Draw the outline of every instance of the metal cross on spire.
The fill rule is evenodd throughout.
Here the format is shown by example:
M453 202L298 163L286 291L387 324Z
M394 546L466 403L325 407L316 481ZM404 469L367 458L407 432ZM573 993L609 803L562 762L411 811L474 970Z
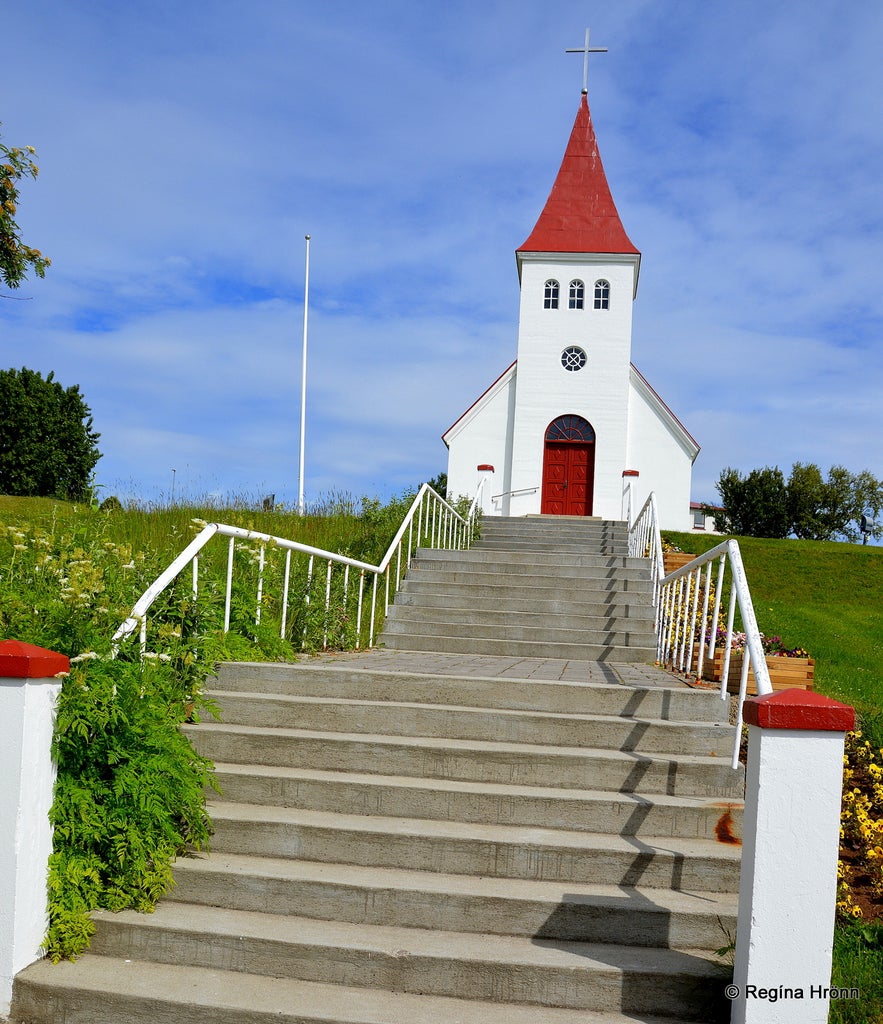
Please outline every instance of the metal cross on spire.
M573 49L566 49L565 53L583 53L584 57L583 78L583 86L582 90L583 94L587 94L588 59L589 53L593 53L608 52L606 48L590 47L589 43L590 37L590 30L586 27L585 38L585 43L583 48Z

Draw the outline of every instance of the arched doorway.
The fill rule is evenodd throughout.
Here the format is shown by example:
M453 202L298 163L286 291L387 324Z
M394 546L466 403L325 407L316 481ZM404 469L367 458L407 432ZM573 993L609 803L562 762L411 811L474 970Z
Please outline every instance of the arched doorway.
M571 414L556 418L546 430L543 466L541 513L548 514L588 516L592 514L595 446L595 433L590 424L583 418Z

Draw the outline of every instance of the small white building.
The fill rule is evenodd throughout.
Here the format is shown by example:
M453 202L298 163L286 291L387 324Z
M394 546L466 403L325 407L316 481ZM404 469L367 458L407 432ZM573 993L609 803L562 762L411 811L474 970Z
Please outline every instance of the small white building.
M627 236L617 212L601 162L585 90L557 178L533 231L515 253L521 289L517 358L442 436L448 448L448 493L453 496L473 494L480 468L488 475L484 495L484 514L514 516L541 513L622 519L624 483L631 482L635 513L652 490L656 492L661 525L672 530L690 530L691 472L700 446L631 362L632 304L636 295L641 256Z

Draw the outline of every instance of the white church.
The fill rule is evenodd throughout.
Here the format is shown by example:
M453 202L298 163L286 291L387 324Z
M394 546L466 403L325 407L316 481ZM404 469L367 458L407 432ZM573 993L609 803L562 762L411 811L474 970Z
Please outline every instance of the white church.
M453 496L473 494L479 474L486 474L483 505L485 515L520 516L534 513L623 519L623 493L630 482L636 514L651 491L655 491L662 528L688 531L694 526L690 506L692 468L700 446L631 361L632 305L636 297L641 255L624 231L604 172L584 88L570 139L548 200L527 240L515 251L521 294L516 359L442 435L448 450L448 493Z

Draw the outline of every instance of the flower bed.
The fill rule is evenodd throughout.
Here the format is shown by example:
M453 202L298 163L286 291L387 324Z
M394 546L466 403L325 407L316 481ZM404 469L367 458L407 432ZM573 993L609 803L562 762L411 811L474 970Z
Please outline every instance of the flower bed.
M814 689L814 661L803 648L786 648L779 636L771 637L760 634L772 686L774 691L792 688ZM727 682L728 692L738 693L743 663L745 638L743 633L734 633ZM717 682L722 680L725 648L721 646L716 646L713 661L704 656L701 678ZM754 671L749 667L747 687L747 693L752 695L757 693ZM697 664L698 647L694 644L694 664ZM725 631L719 631L718 643L725 639Z

